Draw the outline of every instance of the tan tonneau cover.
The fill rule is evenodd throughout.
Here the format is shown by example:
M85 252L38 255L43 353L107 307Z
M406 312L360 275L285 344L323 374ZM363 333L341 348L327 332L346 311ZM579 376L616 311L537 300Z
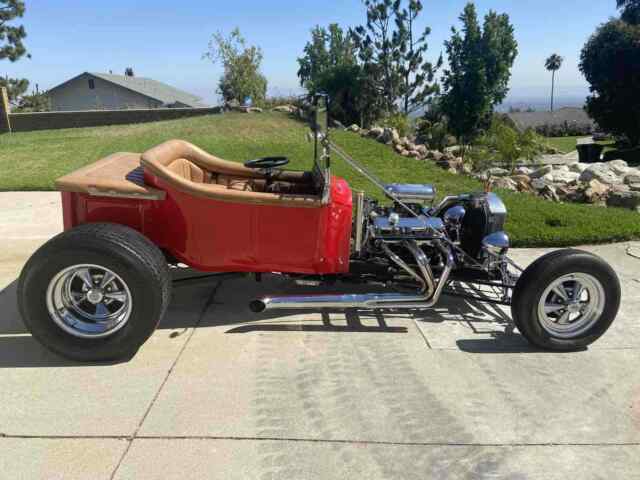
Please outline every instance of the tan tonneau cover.
M165 198L165 192L145 185L144 180L143 168L140 163L141 154L135 153L120 152L111 155L75 171L56 180L55 185L58 190L62 191L86 193L96 196L139 198L154 200L161 200Z

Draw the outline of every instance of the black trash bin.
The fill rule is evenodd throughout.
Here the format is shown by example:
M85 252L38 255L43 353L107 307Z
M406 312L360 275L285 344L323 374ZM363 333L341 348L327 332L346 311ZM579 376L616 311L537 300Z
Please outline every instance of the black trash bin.
M579 162L584 163L593 163L601 161L601 156L604 146L596 143L590 143L588 144L581 144L576 146L579 156Z

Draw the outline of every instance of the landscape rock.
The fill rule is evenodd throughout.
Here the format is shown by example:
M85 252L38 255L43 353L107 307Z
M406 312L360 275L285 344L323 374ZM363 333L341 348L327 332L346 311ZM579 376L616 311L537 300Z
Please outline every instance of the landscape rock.
M636 173L634 172L632 173L628 173L624 178L624 183L628 185L635 184L639 184L640 182L640 173Z
M334 120L333 118L332 123L335 128L341 129L345 129L346 128L339 120L335 119Z
M622 192L624 191L612 191L607 200L607 206L619 207L624 208L635 210L640 212L640 192L634 191Z
M490 177L489 179L491 182L493 188L508 190L513 191L518 191L518 185L512 178L506 177L500 176L502 177Z
M368 136L374 138L378 139L379 138L383 135L384 131L385 130L381 127L373 126L368 132Z
M539 195L544 198L555 202L559 202L560 198L557 193L555 188L550 185L546 185L540 190Z
M574 162L568 166L569 170L573 172L580 173L580 174L586 170L589 166L589 164L577 162Z
M568 170L555 170L550 174L552 178L553 183L557 183L566 184L572 183L576 183L581 174L576 172L569 171Z
M629 185L630 192L631 191L633 191L640 192L640 183L633 183Z
M382 143L388 144L392 144L399 143L400 138L397 130L393 128L387 128L384 128L382 134L377 139Z
M518 174L519 175L530 175L532 172L533 174L533 169L530 168L525 166L520 166L516 168L515 167L514 173Z
M277 112L288 113L293 113L297 110L295 106L291 105L281 105L273 108L272 110Z
M347 126L347 130L352 132L357 133L360 131L360 127L356 124L353 124L348 127Z
M487 170L486 174L487 173L489 177L504 177L508 176L510 172L507 170L502 168L496 167Z
M531 178L527 175L522 174L520 175L515 175L510 177L516 184L517 190L521 192L534 193L534 190L531 184Z
M630 169L626 161L618 159L619 160L615 160L608 162L608 165L609 169L619 175L623 175L627 174L630 170Z
M552 172L553 170L553 166L551 165L546 165L530 173L530 177L533 179L540 178Z
M532 178L530 182L531 187L536 191L540 191L544 189L548 184L547 183L544 179L540 178Z
M437 163L441 161L443 157L443 154L440 152L436 150L434 150L430 152L430 158L436 162Z
M622 183L622 178L617 175L605 164L601 163L595 163L591 165L580 175L579 180L582 182L588 182L594 179L604 184L611 185Z
M609 187L606 185L595 179L588 182L584 187L583 191L584 197L584 201L588 203L594 204L603 203L606 199L608 195L609 191Z
M416 147L415 145L415 150L417 150L420 154L423 157L427 155L428 150L426 146L424 145L417 145Z

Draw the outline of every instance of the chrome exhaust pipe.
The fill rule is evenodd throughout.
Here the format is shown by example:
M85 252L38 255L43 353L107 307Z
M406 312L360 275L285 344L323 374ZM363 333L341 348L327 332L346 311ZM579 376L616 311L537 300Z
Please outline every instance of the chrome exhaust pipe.
M424 291L416 295L395 293L343 294L330 295L326 294L291 296L264 297L250 303L250 309L257 313L268 310L345 309L355 308L360 309L419 309L430 308L438 302L447 281L453 268L455 261L450 249L443 247L442 248L448 260L436 287L432 289L434 282L428 262L424 271L422 264L426 259L422 251L415 244L415 248L421 252L424 258L417 256L416 260L422 271L427 272L429 276L421 283L426 284ZM413 252L413 246L408 248ZM407 269L412 270L405 264Z

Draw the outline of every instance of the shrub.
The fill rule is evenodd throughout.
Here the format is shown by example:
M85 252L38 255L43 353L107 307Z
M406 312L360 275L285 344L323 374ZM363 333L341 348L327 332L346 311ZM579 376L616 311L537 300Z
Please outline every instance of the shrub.
M518 160L523 159L530 161L546 149L542 140L531 128L523 132L519 132L500 119L494 118L488 131L480 137L470 150L467 156L468 161L474 170L481 170L493 166L499 166L513 170Z
M450 146L454 145L456 142L456 138L449 133L446 122L440 121L431 123L429 120L421 119L416 122L416 136L418 141L427 145L432 149L441 151Z
M379 122L381 126L391 128L395 128L398 132L401 137L409 135L412 131L412 127L411 122L408 116L401 113L396 113L388 116Z

